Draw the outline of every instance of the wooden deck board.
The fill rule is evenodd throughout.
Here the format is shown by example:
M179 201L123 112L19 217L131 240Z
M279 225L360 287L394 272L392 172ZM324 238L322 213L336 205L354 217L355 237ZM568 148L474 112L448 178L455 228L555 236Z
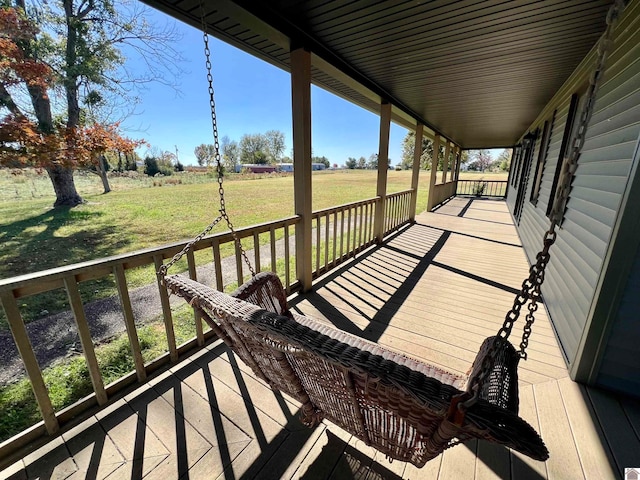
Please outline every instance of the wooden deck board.
M573 382L568 377L558 381L568 419L581 463L585 474L593 478L613 478L618 474L610 467L613 464L609 449L603 447L604 436L598 423L595 419L595 412L585 400L587 393L585 388Z
M534 391L540 427L540 433L550 451L554 451L555 455L551 456L546 463L550 480L572 478L583 476L582 466L574 442L567 440L572 439L572 433L556 380L534 385Z
M11 475L14 480L40 475L67 478L107 477L111 479L138 477L166 480L187 474L190 479L254 478L471 479L617 478L625 466L640 466L640 403L571 383L546 311L539 309L527 361L520 362L520 415L541 433L550 450L550 461L539 462L499 446L476 441L453 447L420 469L398 461L392 463L341 429L327 422L309 430L297 420L299 405L289 397L275 393L217 341L64 434L0 474L0 479ZM497 331L529 267L504 201L472 201L454 198L435 213L418 215L416 224L393 235L384 245L366 250L355 260L317 280L312 293L290 297L293 309L453 372L465 375L483 339ZM520 343L516 323L514 343Z
M622 477L625 467L629 467L640 466L640 442L619 401L611 394L598 390L589 388L588 393L599 421L603 427L604 434L613 454L617 467L619 476Z

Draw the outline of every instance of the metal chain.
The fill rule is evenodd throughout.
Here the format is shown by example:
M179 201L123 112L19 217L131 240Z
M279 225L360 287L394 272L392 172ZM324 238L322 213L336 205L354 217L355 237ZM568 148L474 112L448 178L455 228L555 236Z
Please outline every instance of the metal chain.
M211 55L209 44L209 37L206 28L204 9L202 2L201 4L202 16L201 14L205 59L205 64L207 72L207 77L209 98L214 146L214 157L215 159L220 206L219 211L220 215L212 222L198 235L192 240L186 244L182 250L172 257L170 261L161 266L157 274L162 279L166 276L168 269L183 257L194 245L205 237L220 221L224 219L232 235L235 244L238 249L252 276L257 275L227 213L223 183L224 172L221 159L219 139L213 82Z
M461 408L467 408L476 402L485 382L490 376L496 354L507 340L523 306L529 302L519 353L520 357L526 360L527 356L526 351L541 296L541 286L544 281L546 267L550 260L549 250L556 240L556 228L561 221L568 201L572 180L578 165L578 160L586 138L586 131L593 112L597 94L604 73L607 58L612 46L612 34L616 21L626 6L623 0L615 0L607 14L605 31L597 44L596 66L591 76L586 99L580 118L576 134L569 156L564 159L560 181L554 198L553 208L550 216L551 224L543 239L543 249L536 255L536 262L530 268L528 277L524 280L520 291L516 296L511 310L506 314L505 319L481 365L480 371L467 386L467 394L473 395L470 399L460 404Z

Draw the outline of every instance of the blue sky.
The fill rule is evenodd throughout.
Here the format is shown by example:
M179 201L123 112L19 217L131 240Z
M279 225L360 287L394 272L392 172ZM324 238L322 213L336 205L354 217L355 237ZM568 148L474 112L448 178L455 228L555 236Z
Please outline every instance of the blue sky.
M196 29L176 21L156 10L149 9L150 22L174 22L184 37L177 46L187 61L181 67L186 71L180 80L179 93L166 86L154 84L144 91L136 115L125 120L122 126L128 136L147 140L153 147L174 152L177 146L180 161L184 164L195 164L194 148L201 143L213 143L212 138L202 34ZM210 41L218 122L221 137L227 135L238 142L244 133L263 133L271 129L282 130L286 139L286 156L291 154L292 140L290 74L212 37ZM379 117L313 85L312 90L312 136L313 154L328 157L332 163L343 164L348 157L367 156L378 151ZM408 130L392 123L389 155L393 166L401 160L401 143Z

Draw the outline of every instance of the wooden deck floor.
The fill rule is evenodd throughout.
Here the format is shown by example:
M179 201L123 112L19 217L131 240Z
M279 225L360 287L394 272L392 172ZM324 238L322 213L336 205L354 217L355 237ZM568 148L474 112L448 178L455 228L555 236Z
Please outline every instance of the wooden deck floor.
M297 404L267 388L218 341L29 455L0 474L0 478L70 478L229 479L246 478L479 479L491 478L542 479L623 478L624 467L640 467L640 405L637 401L577 385L570 380L546 314L540 310L531 340L528 361L520 363L521 415L541 433L552 457L543 464L501 447L475 441L451 448L421 469L399 462L391 462L328 422L311 431L297 421ZM456 198L434 213L419 215L416 224L394 235L383 246L365 251L359 258L317 282L313 293L291 298L294 310L329 321L340 328L456 372L466 373L482 340L497 331L528 268L522 249L504 202Z

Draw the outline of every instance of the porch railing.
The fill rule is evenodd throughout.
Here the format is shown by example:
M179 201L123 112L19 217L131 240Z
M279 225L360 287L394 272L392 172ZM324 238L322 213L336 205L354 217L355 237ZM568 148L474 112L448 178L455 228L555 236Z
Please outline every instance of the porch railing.
M314 267L313 274L314 278L333 268L372 244L374 240L373 227L377 198L373 198L357 202L329 208L313 212L312 217L315 230L314 260Z
M506 195L508 181L486 180L478 179L480 180L458 180L456 195L467 195L489 197L504 198Z
M413 189L407 190L388 195L385 202L385 214L384 235L388 234L394 230L409 222L411 218L411 198L414 193Z
M8 458L10 454L47 432L52 435L65 423L94 404L103 405L117 392L136 381L143 382L148 375L169 362L176 362L180 355L203 344L213 333L204 331L201 319L195 316L195 337L177 346L171 308L167 291L156 281L162 312L162 318L167 341L167 352L146 364L143 360L126 273L132 270L152 266L155 272L164 261L182 249L185 241L160 247L39 272L0 281L0 299L18 351L30 381L43 421L0 445L0 458ZM72 312L93 388L92 394L56 412L52 404L43 376L17 302L24 302L26 297L53 291L64 288ZM81 283L108 278L115 283L117 295L129 342L135 370L108 385L104 383L97 359L85 307L80 291ZM299 217L294 216L283 219L237 230L238 236L250 253L251 261L258 271L267 268L284 270L284 284L288 292L295 288L297 281L292 284L290 276L292 257L289 251L292 228L299 221ZM196 254L201 265L208 255L213 266L213 283L218 290L223 290L225 283L241 283L245 277L242 260L229 232L207 236L196 244L186 258L186 268L190 277L197 280ZM235 277L223 279L223 256L235 249ZM277 255L278 241L283 244L284 253Z
M195 336L182 344L177 345L171 306L166 291L159 282L147 288L157 289L160 301L162 322L167 341L167 352L146 364L143 360L138 333L133 307L127 273L144 267L157 271L164 261L182 249L186 241L164 246L0 280L0 299L16 345L34 392L43 420L31 428L0 444L0 458L9 459L10 455L46 433L53 434L64 424L92 406L105 404L114 394L137 381L142 382L153 372L168 363L176 362L180 356L203 345L214 333L204 330L202 320L195 314ZM19 306L28 297L54 291L63 288L74 319L93 389L93 393L58 411L54 409ZM315 230L314 277L328 271L374 243L373 225L379 197L313 212ZM82 301L82 283L105 279L114 283L135 370L105 386L96 355L86 310L88 302ZM297 289L300 285L290 277L295 270L293 227L301 220L297 215L276 221L239 229L237 233L257 271L267 268L280 273L288 293ZM243 283L247 273L230 232L207 236L195 245L181 266L193 280L200 276L198 265L208 264L213 266L212 282L218 290L223 290L226 283ZM408 222L410 218L409 205L413 189L389 195L386 202L385 234ZM235 252L235 260L223 258Z

